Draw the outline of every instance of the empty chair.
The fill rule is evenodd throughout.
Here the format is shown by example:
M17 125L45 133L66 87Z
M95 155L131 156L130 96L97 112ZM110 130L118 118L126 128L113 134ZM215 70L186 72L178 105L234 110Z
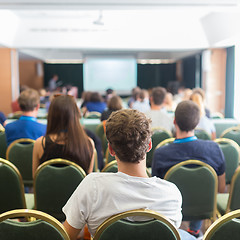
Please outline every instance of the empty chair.
M183 220L189 221L194 220L211 219L215 220L216 216L216 198L218 185L218 181L216 173L212 167L205 163L198 160L188 160L180 163L170 168L163 179L173 182L177 186L181 193L183 198L182 211L183 216Z
M55 217L60 221L65 221L65 216L63 212L62 213L62 208L80 183L86 175L82 168L78 165L70 161L65 160L61 159L54 159L45 162L39 166L34 176L34 189L35 209L45 212Z
M4 158L5 160L6 156L7 145L5 131L1 131L0 129L0 158Z
M226 184L230 184L231 182L231 180L235 171L239 165L239 157L240 159L239 147L237 143L230 139L222 138L220 138L215 140L215 142L218 143L218 144L222 151L224 155L226 166L226 171L225 169L226 177Z
M240 218L239 220L240 215L240 211L239 209L226 214L214 222L208 229L205 233L203 237L203 240L221 240L232 239L230 240L236 239L240 239Z
M221 134L220 138L226 138L234 140L240 147L240 127L238 126L236 127L232 127L227 129Z
M33 182L32 177L32 156L33 148L35 140L30 139L26 139L22 138L24 139L18 139L13 142L8 146L6 154L6 158L14 164L19 170L23 178L23 182L25 186L32 186Z
M148 240L157 240L161 239L176 240L180 240L180 236L176 228L163 216L156 212L148 210L133 210L118 214L108 219L100 225L95 234L93 240L110 240L114 239L123 240L129 239ZM130 221L125 218L131 219L136 221ZM140 217L140 221L137 221L138 217ZM146 221L142 221L143 219Z
M1 195L0 200L0 214L7 211L15 209L27 208L26 206L26 202L24 194L24 188L22 178L18 169L10 162L6 160L0 158L0 191ZM30 205L29 207L33 207L33 196L30 195L32 194L26 194L28 200Z
M232 180L229 194L227 193L221 193L217 195L217 206L218 210L222 215L231 211L235 210L240 209L240 190L239 192L240 186L240 168L238 168L234 174Z
M171 138L172 134L166 130L162 128L153 128L152 131L153 131L152 140L152 148L147 154L147 167L151 167L152 164L153 154L156 146L164 140L170 138Z
M0 215L0 240L14 240L18 239L31 240L70 240L70 239L62 224L55 219L51 216L45 213L38 211L34 210L23 209L15 210L6 212ZM35 221L23 222L19 222L10 219L19 218L24 217L33 219L33 218L37 219Z

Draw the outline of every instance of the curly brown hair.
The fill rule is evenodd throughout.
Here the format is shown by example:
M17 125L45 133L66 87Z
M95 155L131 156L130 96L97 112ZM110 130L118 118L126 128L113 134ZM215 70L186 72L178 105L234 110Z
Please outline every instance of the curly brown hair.
M138 163L142 160L145 159L146 153L148 149L150 140L152 134L151 129L151 120L146 117L146 115L136 110L128 109L123 109L125 110L120 110L112 113L106 123L106 135L109 142L112 148L115 152L117 157L123 162Z

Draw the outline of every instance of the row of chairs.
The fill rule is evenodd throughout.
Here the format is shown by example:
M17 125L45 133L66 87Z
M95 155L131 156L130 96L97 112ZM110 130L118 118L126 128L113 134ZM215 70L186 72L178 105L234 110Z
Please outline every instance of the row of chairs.
M162 215L150 210L140 209L138 210L132 210L118 214L104 221L98 228L94 236L93 240L109 240L116 239L120 240L131 239L146 240L144 239L155 240L163 239L174 240L180 240L180 235L177 229ZM61 223L51 216L40 211L24 209L19 209L6 212L0 215L0 240L13 240L17 239L32 240L32 239L39 240L45 239L46 240L71 240ZM236 210L221 217L211 225L203 236L203 240L214 240L239 239L240 235L240 210ZM146 221L136 222L125 220L130 217L137 217L140 216L146 218ZM19 222L11 220L24 216L28 220L25 222Z

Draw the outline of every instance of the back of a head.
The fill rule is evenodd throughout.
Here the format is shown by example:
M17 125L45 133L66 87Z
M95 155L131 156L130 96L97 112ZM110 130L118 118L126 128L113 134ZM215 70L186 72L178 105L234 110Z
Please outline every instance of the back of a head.
M176 123L180 129L182 131L186 131L186 132L194 130L198 123L199 123L200 115L200 111L198 105L192 101L188 100L189 101L183 101L179 103L175 111L175 119Z
M201 88L194 88L192 91L193 95L195 93L201 94L199 95L201 96L203 101L205 100L205 93L203 89Z
M48 113L48 117L47 134L54 133L60 133L60 131L62 131L66 130L71 126L79 122L80 114L74 99L73 97L66 95L59 95L61 96L54 97L50 105Z
M155 105L161 105L164 101L166 94L167 93L165 88L159 87L155 87L157 88L153 88L152 93L152 100Z
M136 110L128 109L123 109L125 110L120 110L112 113L106 123L106 135L109 142L111 146L115 152L118 158L123 162L138 163L145 158L147 150L148 149L151 136L151 126L150 124L151 120L147 118L144 114Z
M21 93L18 99L18 102L20 107L22 111L27 112L33 111L40 103L40 98L38 92L36 90L29 88L21 92Z
M143 101L145 101L143 100L149 97L148 91L146 89L142 89L140 92L139 96L142 102Z
M120 97L116 95L114 96L112 96L108 101L108 109L115 111L122 109L122 101Z
M92 92L90 97L90 101L93 102L102 102L102 98L100 94L97 92Z
M199 93L194 93L190 96L190 100L196 103L198 106L200 110L200 116L203 116L205 112L205 110L202 97Z

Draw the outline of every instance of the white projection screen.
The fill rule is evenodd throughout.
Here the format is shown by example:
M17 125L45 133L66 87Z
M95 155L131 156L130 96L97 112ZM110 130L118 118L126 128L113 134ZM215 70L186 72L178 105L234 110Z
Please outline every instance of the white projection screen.
M130 94L132 88L137 87L137 65L135 57L127 56L90 56L85 58L83 69L83 85L84 91L97 91L104 95L106 89L111 88L117 92L115 93L124 95L126 94Z

